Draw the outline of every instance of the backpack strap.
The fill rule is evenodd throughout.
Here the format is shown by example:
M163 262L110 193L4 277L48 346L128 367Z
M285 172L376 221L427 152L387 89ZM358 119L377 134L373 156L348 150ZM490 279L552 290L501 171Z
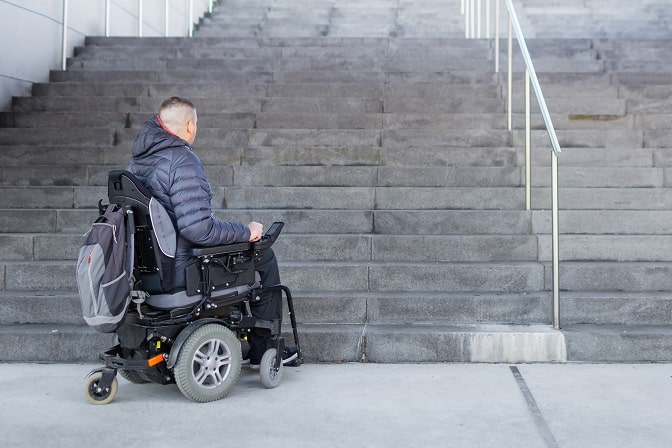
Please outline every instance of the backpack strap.
M142 320L143 316L141 310L141 306L145 301L149 294L141 290L135 289L134 264L134 253L135 243L134 239L135 233L135 221L134 214L131 207L125 206L126 226L126 239L127 243L126 250L126 271L130 275L128 275L130 287L130 297L132 302L136 304L139 316Z

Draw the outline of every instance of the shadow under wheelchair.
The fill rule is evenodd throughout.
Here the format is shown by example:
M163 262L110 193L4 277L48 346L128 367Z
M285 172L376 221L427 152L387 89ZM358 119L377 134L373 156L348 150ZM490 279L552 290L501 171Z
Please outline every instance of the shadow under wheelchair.
M208 402L225 398L236 384L249 351L248 337L254 329L270 330L271 336L258 368L261 384L267 388L275 388L280 383L285 365L298 366L303 364L291 292L285 285L262 285L254 264L265 250L272 246L285 224L275 222L258 242L198 248L191 250L195 261L186 268L186 288L166 290L167 276L171 270L175 247L175 229L166 211L144 186L129 171L116 170L109 172L108 197L110 202L125 210L128 247L132 252L135 301L130 303L123 323L115 332L117 344L99 356L105 365L91 371L87 377L84 393L92 404L107 404L113 400L118 390L117 373L132 383L176 384L184 396L196 402ZM253 308L262 304L275 291L283 296L289 313L294 344L288 347L281 333L281 320L264 320L254 317Z

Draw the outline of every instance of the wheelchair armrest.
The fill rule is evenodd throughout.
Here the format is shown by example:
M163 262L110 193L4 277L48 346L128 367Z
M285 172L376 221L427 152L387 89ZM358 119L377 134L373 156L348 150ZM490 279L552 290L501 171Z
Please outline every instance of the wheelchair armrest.
M243 252L251 249L252 244L248 242L243 242L239 243L236 243L225 245L206 247L200 247L192 248L191 255L195 257L202 257L234 253Z
M272 246L273 244L280 234L284 226L284 222L274 222L271 226L265 233L260 240L253 243L245 242L209 247L199 247L191 249L191 255L195 257L202 257L233 253L242 252L252 249L258 254L262 251Z

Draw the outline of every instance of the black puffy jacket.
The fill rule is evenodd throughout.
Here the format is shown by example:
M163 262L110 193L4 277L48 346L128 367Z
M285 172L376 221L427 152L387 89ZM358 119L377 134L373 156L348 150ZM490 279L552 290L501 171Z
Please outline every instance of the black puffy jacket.
M190 258L190 249L195 246L211 246L248 241L250 237L250 231L246 225L235 222L225 222L214 218L211 207L212 190L206 178L202 163L187 142L164 128L157 115L156 116L143 124L134 143L132 159L128 167L162 204L167 210L178 230L177 252L175 261L178 278L185 265Z

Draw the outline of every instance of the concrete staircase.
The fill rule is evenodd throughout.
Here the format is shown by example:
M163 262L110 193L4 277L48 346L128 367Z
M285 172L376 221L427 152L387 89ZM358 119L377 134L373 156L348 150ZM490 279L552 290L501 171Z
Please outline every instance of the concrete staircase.
M672 197L667 172L672 162L667 124L672 81L664 71L665 41L582 38L537 38L529 42L563 149L560 160L562 332L551 330L549 144L537 113L534 118L533 188L532 211L524 209L523 131L506 131L504 75L493 73L491 42L460 39L459 2L372 2L365 8L354 2L312 2L309 10L285 1L224 1L193 39L88 38L64 72L53 72L49 83L34 85L33 97L15 98L13 112L0 115L0 268L4 274L0 302L0 361L90 361L112 341L109 335L94 334L83 325L74 280L74 259L100 199L106 196L106 172L126 165L137 129L169 94L192 98L199 110L199 133L195 148L204 163L214 190L217 215L232 220L286 221L286 230L275 246L284 281L294 292L303 348L308 361L436 362L601 361L670 361L672 260ZM522 101L514 102L515 129L523 128ZM519 87L521 65L515 69Z

